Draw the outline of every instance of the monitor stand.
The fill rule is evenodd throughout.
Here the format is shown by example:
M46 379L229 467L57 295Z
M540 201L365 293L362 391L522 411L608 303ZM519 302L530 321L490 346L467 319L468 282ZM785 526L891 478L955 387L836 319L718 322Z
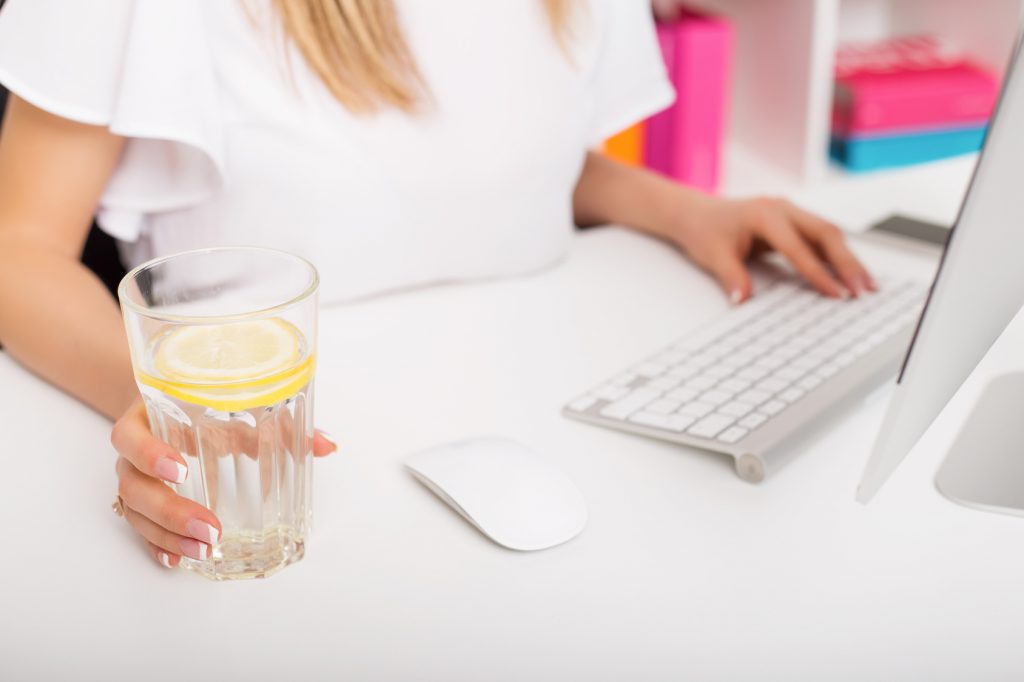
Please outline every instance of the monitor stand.
M1024 516L1024 373L1013 373L998 376L985 388L950 450L936 477L936 485L941 493L955 502L984 511Z

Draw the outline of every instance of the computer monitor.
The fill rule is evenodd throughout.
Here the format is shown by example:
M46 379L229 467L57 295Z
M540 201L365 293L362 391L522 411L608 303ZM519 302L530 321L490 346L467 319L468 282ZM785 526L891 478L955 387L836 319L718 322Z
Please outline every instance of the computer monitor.
M867 502L874 496L960 386L1024 303L1024 66L1019 36L970 186L949 237L931 292L903 365L885 417L857 491L857 500Z

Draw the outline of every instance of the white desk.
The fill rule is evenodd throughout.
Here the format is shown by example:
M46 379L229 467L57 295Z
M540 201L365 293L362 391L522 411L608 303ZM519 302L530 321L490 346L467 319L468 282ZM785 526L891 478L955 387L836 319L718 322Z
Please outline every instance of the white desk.
M849 416L776 477L756 487L737 480L728 459L568 421L559 416L560 403L604 376L725 309L716 287L663 245L608 228L580 235L566 263L529 278L422 291L322 313L317 421L341 439L342 452L316 465L316 527L306 559L266 581L221 584L157 566L110 508L115 484L107 423L0 356L4 476L0 677L4 679L202 679L503 680L850 679L1006 680L1024 677L1024 520L969 511L944 500L931 481L965 408L959 398L869 507L858 506L852 496L883 409L880 400ZM403 456L431 444L475 434L507 434L546 454L579 485L589 503L590 523L580 538L547 552L515 554L490 543L402 470ZM1024 339L1024 319L1013 334Z

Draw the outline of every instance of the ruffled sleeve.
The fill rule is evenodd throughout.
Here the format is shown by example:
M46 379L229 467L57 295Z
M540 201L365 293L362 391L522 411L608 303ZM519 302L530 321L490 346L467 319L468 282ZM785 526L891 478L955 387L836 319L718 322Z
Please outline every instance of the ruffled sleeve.
M596 17L599 38L596 56L588 76L588 91L591 114L588 129L588 143L595 146L608 137L666 108L674 101L675 96L658 44L650 3L639 0L600 0L593 5L600 15Z
M184 208L206 200L223 187L224 135L215 71L200 0L105 0L96 3L73 0L7 0L0 14L0 82L19 97L58 116L88 124L104 126L128 140L122 158L100 200L99 224L116 238L131 241L139 237L147 213Z

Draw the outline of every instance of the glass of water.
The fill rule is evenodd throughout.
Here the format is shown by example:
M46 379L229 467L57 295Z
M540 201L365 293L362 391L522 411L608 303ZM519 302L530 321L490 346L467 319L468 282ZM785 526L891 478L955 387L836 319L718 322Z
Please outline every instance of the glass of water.
M311 521L313 416L313 380L316 356L318 273L307 260L282 252L259 248L227 247L186 252L146 262L126 275L118 289L135 375L154 435L178 450L189 465L186 482L172 486L178 493L211 509L221 521L223 533L204 562L183 557L180 565L215 580L264 577L302 558Z

